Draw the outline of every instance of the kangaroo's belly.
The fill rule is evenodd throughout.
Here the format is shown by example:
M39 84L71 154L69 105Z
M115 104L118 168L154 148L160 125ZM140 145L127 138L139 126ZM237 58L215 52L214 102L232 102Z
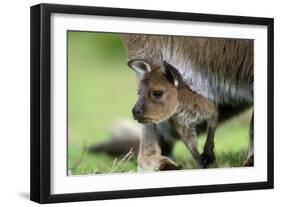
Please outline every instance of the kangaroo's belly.
M231 83L231 81L221 79L215 75L211 74L204 74L201 70L197 70L190 67L188 70L184 69L179 65L179 70L183 77L187 85L189 85L191 89L203 96L211 100L219 105L220 104L234 105L241 104L253 104L253 89L251 85L247 84L239 84Z

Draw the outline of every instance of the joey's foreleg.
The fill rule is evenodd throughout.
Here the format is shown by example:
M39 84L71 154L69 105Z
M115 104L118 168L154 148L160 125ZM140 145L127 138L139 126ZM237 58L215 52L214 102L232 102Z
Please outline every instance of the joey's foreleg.
M158 136L155 124L146 124L148 125L143 125L141 142L140 143L139 153L138 158L138 171L148 171L169 170L176 170L182 168L174 162L174 161L167 157L161 155L161 150L158 143Z
M200 154L198 150L198 141L195 128L191 127L193 128L189 128L183 129L183 133L182 138L183 141L190 151L197 164L198 169L199 168L203 168L203 165L202 160Z
M203 153L201 155L202 163L204 168L206 168L206 167L214 162L216 158L215 159L214 148L214 140L215 132L217 125L217 118L215 117L211 118L213 119L208 120L207 125L207 136L206 141L204 145Z
M159 138L159 145L161 149L161 154L170 158L173 158L173 149L175 144L176 138L177 140L180 136L176 130L171 120L167 120L160 123L156 124L157 131Z

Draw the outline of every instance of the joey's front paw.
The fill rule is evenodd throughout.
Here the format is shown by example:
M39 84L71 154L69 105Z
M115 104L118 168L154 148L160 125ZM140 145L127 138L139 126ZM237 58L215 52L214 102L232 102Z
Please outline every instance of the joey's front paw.
M177 164L177 163L170 159L170 158L159 155L152 155L154 156L150 156L143 158L144 157L139 157L138 162L138 171L158 171L173 170L177 170L182 169L182 166Z
M207 153L203 152L200 157L201 159L201 163L200 163L202 167L202 168L206 168L210 165L214 163L216 159L215 156L216 155L212 152L213 153Z

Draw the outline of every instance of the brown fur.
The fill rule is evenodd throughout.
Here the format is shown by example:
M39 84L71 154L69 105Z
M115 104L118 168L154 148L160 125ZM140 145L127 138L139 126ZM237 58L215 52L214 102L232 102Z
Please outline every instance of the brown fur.
M213 151L214 146L213 142L215 129L217 124L218 111L216 106L213 102L191 90L184 82L181 76L174 67L166 63L166 65L157 68L147 69L144 68L145 73L142 77L139 84L139 98L135 106L137 108L142 112L134 115L139 122L147 124L157 123L170 119L174 122L176 128L182 139L190 150L199 167L204 167L213 162L215 158ZM208 136L203 155L204 157L200 156L197 146L197 139L195 129L196 125L200 124L206 120L208 124ZM163 93L161 97L153 97L153 91L162 91ZM156 150L153 150L151 155L155 154ZM152 147L151 146L147 146L146 150ZM165 67L166 68L161 70L161 67ZM170 164L168 168L171 169Z

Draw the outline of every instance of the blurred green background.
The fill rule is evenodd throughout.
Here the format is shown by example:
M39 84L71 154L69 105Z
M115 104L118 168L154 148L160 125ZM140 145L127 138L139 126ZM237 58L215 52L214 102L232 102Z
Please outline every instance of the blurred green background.
M132 120L131 110L137 100L136 83L135 73L127 67L127 61L126 52L120 35L107 33L81 32L69 31L68 34L68 173L76 175L98 173L106 173L113 172L112 167L121 161L123 157L112 157L105 154L91 154L86 151L87 147L108 140L110 136L109 131L112 124L121 119L127 119ZM217 163L212 167L230 167L241 166L246 155L248 143L249 111L242 115L220 126L216 132L215 143L215 151L217 158ZM194 162L187 148L178 140L175 149L175 158L177 162L182 164L186 168L194 168ZM128 159L122 168L114 169L114 172L132 172L136 171L137 164L135 159ZM202 135L199 139L199 144L201 151L206 135Z

